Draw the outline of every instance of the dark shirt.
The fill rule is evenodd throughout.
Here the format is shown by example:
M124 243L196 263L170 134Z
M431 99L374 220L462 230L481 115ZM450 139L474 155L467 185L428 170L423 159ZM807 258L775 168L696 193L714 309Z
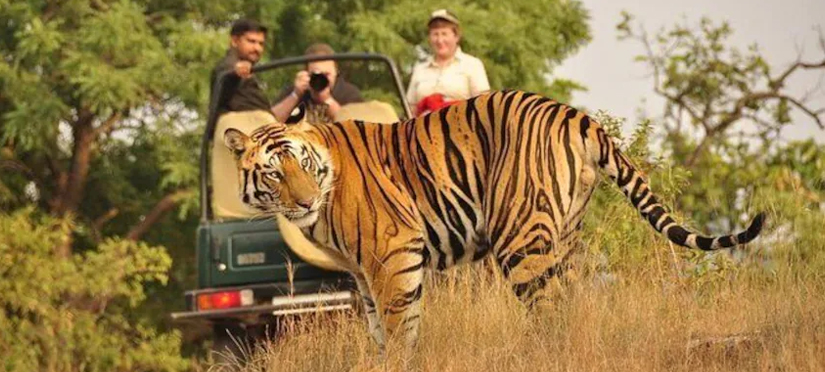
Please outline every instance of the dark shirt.
M312 98L312 93L307 89L298 101L295 107L303 106L304 112L304 120L311 124L327 123L334 120L327 111L327 105L322 102L315 102ZM332 86L332 97L342 106L352 103L361 102L365 102L361 95L361 91L356 87L339 76L335 81L335 85ZM276 102L280 102L295 90L295 86L291 84L279 93ZM288 124L291 119L287 119Z
M218 112L237 111L263 110L270 111L270 102L266 97L260 82L254 75L247 79L242 79L233 72L224 81L218 105ZM214 86L216 79L222 72L229 71L234 71L235 64L240 60L235 50L231 49L227 51L226 55L216 66L212 72L210 80L210 93Z
M360 90L354 85L346 81L339 76L331 90L332 97L342 106L352 103L364 102ZM326 104L315 102L311 97L311 93L308 88L300 98L298 105L304 104L308 112L326 112ZM291 94L294 90L294 85L290 85L281 90L275 102L279 102ZM314 123L314 119L309 121Z

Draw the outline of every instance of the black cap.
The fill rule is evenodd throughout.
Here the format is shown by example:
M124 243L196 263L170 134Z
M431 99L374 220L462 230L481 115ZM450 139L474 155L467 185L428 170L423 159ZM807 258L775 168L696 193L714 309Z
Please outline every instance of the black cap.
M260 32L265 34L268 32L267 28L256 21L248 19L240 19L233 22L230 33L231 36L240 36L248 32Z

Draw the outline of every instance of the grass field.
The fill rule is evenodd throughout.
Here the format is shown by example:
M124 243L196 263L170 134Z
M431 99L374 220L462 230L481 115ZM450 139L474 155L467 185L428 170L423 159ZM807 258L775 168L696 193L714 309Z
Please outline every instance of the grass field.
M421 338L415 356L408 365L412 370L435 371L825 371L825 282L822 275L800 275L789 269L757 274L741 271L713 280L693 280L663 268L652 268L608 282L586 279L571 287L551 311L526 311L500 277L476 265L429 278L425 295ZM252 371L402 371L403 361L391 349L387 361L378 361L375 347L365 330L365 321L351 313L310 317L287 325L288 334L253 353L253 362L243 370Z

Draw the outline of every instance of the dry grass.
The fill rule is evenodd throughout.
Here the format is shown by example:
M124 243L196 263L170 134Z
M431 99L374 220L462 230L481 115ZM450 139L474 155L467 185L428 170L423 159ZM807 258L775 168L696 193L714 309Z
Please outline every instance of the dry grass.
M789 274L778 274L770 278L740 276L734 280L717 282L711 285L678 279L651 280L648 274L607 285L584 283L572 287L552 311L528 311L517 301L501 278L478 269L463 268L429 281L426 294L421 340L409 369L426 371L825 371L825 285L821 276L799 278ZM387 361L376 359L376 349L365 330L365 322L352 313L314 317L290 324L289 332L257 354L247 371L393 371L402 369L398 354L391 351Z

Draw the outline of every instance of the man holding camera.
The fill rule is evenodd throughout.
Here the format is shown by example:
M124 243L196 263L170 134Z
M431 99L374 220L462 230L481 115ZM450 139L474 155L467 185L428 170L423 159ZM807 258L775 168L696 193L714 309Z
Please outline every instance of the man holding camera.
M312 124L333 121L335 115L343 105L363 101L359 89L339 76L336 62L332 60L322 60L307 63L306 69L297 73L293 85L283 90L272 110L279 121L285 122L296 107L302 102L305 106L305 119ZM320 56L331 55L336 52L328 45L321 42L310 46L305 52L305 56Z

